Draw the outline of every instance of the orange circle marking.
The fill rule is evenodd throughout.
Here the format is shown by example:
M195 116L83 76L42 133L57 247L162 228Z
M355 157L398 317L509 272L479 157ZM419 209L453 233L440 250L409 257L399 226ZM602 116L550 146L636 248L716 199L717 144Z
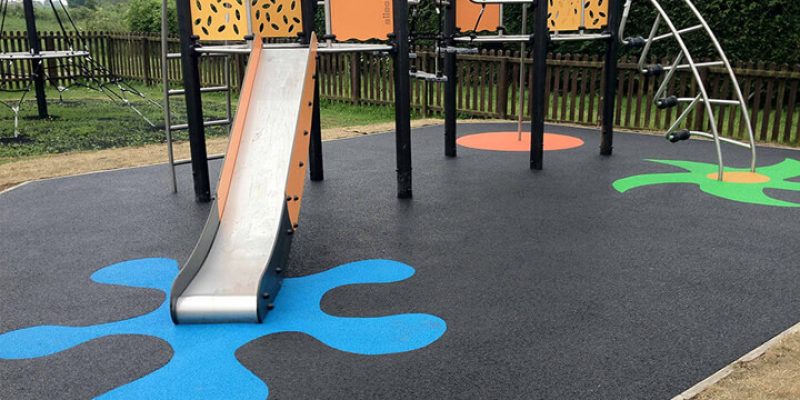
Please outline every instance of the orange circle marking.
M531 140L531 134L523 131L521 140L520 141L517 132L488 132L486 133L473 134L460 137L456 142L461 146L474 149L493 151L530 152ZM544 133L544 150L548 151L565 150L579 147L583 145L584 141L576 137L565 135L549 133Z
M745 172L725 172L723 175L723 182L730 183L748 184L752 184L765 183L770 181L769 177L765 175L757 173L747 171ZM710 173L706 177L712 180L718 180L718 173Z

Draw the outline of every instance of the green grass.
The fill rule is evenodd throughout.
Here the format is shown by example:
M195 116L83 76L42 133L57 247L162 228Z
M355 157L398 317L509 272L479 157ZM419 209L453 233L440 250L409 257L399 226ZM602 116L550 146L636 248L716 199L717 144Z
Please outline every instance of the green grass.
M20 132L33 141L25 143L14 143L0 144L0 163L23 157L47 154L115 148L164 142L162 108L132 96L133 104L158 127L152 128L133 111L127 107L111 100L103 94L83 88L74 88L64 93L64 101L59 103L57 90L48 90L48 108L52 118L43 120L38 119L35 99L32 92L27 95L20 112ZM389 122L394 121L394 111L392 107L359 106L327 101L322 101L321 106L321 117L323 128L331 128ZM225 96L221 93L204 94L204 113L206 119L225 118ZM0 107L0 138L13 137L13 113L6 107ZM176 96L171 103L174 117L173 123L185 123L185 107L182 98ZM139 85L139 89L150 99L161 102L161 91L159 87L146 87ZM0 93L0 101L7 104L14 104L20 94ZM227 129L220 127L207 128L207 136L223 136L227 134ZM177 140L187 140L187 133L182 131L175 134ZM235 113L236 97L233 101Z

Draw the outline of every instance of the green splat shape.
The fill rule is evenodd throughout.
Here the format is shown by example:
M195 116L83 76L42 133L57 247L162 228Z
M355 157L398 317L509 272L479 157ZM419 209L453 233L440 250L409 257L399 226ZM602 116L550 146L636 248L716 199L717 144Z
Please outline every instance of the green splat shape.
M719 167L715 164L676 160L647 160L647 161L664 164L680 168L687 172L656 173L637 175L615 181L612 186L622 194L629 190L645 186L667 184L695 184L702 191L713 196L739 202L778 207L800 207L800 203L790 202L772 198L764 193L764 189L773 189L793 191L800 191L800 182L791 182L790 179L800 176L800 161L792 159L786 159L780 163L769 166L757 168L756 172L770 178L768 182L758 183L745 183L723 182L708 178L708 174L716 174ZM724 172L748 172L750 169L726 168Z

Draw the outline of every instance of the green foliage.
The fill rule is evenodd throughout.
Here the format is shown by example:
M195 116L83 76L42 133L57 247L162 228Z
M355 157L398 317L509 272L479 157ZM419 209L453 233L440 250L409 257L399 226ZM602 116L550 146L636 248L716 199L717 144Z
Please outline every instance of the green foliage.
M744 61L760 61L795 64L800 62L800 1L794 0L694 0L695 5L716 34L730 59ZM647 36L656 13L648 1L636 0L633 5L626 35ZM677 27L688 27L698 23L685 5L685 0L660 0ZM572 52L598 54L604 49L599 42L552 44L552 52ZM713 56L713 45L702 34L692 33L685 36L695 55L700 58ZM506 27L509 33L519 33L521 26L521 5L507 5L504 9ZM419 29L436 30L438 16L431 4L420 8ZM659 56L675 55L676 48L664 41L665 45L655 46L653 54ZM483 48L517 50L519 45L487 45ZM529 31L533 24L533 13L529 11L528 24Z
M125 16L129 30L135 32L149 32L154 33L161 32L161 14L162 2L159 0L131 0L128 4L128 9ZM170 33L177 33L177 14L174 2L168 1L168 19L170 22Z
M69 13L81 31L111 31L118 32L127 30L127 26L124 22L127 6L123 4L118 4L116 0L80 0L70 2ZM44 4L35 2L35 10L37 30L41 32L60 31L60 27L49 3L45 0ZM10 3L3 31L26 31L24 12L20 3ZM66 17L57 2L59 0L54 0L63 23L68 30L72 30Z

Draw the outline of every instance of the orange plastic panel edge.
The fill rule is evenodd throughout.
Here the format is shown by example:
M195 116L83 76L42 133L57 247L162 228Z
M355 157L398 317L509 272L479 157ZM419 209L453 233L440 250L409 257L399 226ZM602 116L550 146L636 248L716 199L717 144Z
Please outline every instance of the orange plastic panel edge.
M252 22L254 34L257 36L271 38L296 38L298 33L302 31L302 7L301 0L246 0L251 2Z
M189 1L190 5L192 20L192 28L193 34L199 36L201 40L221 41L230 40L242 40L247 33L246 8L244 1L250 0L183 0Z
M303 193L309 152L310 134L314 101L314 93L316 70L317 39L315 34L312 34L309 49L309 56L297 124L289 171L289 175L286 188L287 208L290 221L293 229L297 229Z
M222 219L231 184L232 179L247 117L247 113L252 95L253 87L258 71L261 56L262 48L260 40L254 40L247 67L246 73L242 84L242 88L235 118L231 130L229 142L217 192L217 205L220 219Z
M364 40L375 39L386 40L388 35L394 31L393 20L392 0L373 0L369 1L359 0L330 0L331 13L331 31L338 41L352 40Z
M501 6L497 4L491 5L487 5L481 20L476 29L475 25L479 17L482 6L469 0L457 0L456 7L456 26L463 31L495 31L501 25L500 14Z

